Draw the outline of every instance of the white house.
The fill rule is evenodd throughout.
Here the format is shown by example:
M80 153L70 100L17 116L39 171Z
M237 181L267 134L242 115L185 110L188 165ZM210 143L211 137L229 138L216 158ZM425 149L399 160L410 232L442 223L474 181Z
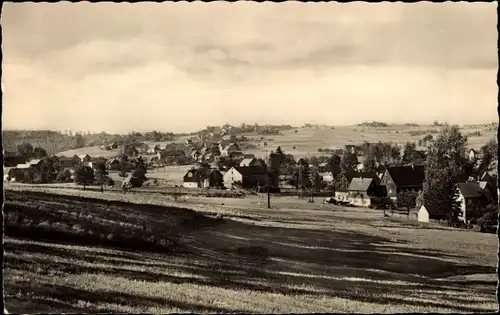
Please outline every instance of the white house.
M334 178L332 173L330 172L322 172L318 174L320 175L320 176L324 182L329 183L333 182Z
M422 205L418 211L417 214L417 220L420 222L424 222L428 223L429 221L429 213L425 206L426 205Z
M469 151L468 155L469 159L470 160L474 160L476 158L477 154L477 152L473 149L471 148Z
M232 188L235 182L243 182L243 174L238 171L235 167L231 167L223 176L223 178L224 186L228 188Z

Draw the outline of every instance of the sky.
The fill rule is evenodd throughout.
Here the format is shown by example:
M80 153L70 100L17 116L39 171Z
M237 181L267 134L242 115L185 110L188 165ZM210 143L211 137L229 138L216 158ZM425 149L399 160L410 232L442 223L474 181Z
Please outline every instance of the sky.
M257 3L244 1L236 3L219 2L135 3L4 3L2 12L3 44L2 80L3 98L2 124L4 129L90 130L100 132L159 131L190 132L212 125L251 123L301 125L305 123L348 125L368 121L431 123L435 120L461 124L497 121L497 19L495 3L361 3Z

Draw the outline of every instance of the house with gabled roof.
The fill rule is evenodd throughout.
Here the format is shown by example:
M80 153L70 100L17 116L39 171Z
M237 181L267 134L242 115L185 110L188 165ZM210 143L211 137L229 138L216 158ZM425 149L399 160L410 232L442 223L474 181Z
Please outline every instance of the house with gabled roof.
M479 213L478 211L480 206L480 200L482 196L482 192L479 183L475 182L468 182L464 183L457 183L457 189L458 195L455 200L460 203L460 211L459 218L462 222L466 223L473 219L477 217Z
M358 206L368 207L371 203L371 198L377 197L379 194L379 189L376 177L354 177L351 181L348 188L348 194L351 204Z
M385 190L387 191L387 196L392 200L396 202L398 194L403 191L410 190L418 191L423 189L423 183L425 179L425 169L423 165L413 165L397 166L388 167L385 172L383 176L381 181L381 185L385 186Z
M267 169L263 167L255 166L247 166L241 167L239 166L230 168L224 175L224 185L228 188L234 188L236 183L240 183L243 188L254 188L258 186L265 186L268 181Z
M5 167L15 167L16 165L26 163L26 158L18 155L16 152L6 152L8 151L4 152L3 161Z

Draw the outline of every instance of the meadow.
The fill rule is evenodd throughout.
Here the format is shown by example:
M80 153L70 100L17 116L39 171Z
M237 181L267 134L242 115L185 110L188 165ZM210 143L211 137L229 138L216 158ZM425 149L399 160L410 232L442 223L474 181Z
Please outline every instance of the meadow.
M440 129L440 126L421 126L413 127L397 125L386 127L342 126L331 128L326 127L322 128L301 128L283 131L278 135L263 136L265 140L260 140L261 136L253 136L249 137L260 146L247 152L259 157L264 158L271 150L275 150L277 146L281 146L282 150L292 154L296 157L307 157L313 155L321 155L317 148L343 149L345 145L352 144L361 144L366 141L374 143L379 142L392 142L403 146L408 141L415 142L427 135L431 134L435 137ZM462 126L461 131L464 135L468 135L468 146L477 150L491 139L496 137L496 130L483 128L480 126ZM475 132L480 132L479 136L473 134ZM268 143L264 147L264 142Z
M267 209L265 200L258 196L236 199L188 197L175 201L171 197L159 194L121 194L117 192L76 191L70 189L30 188L6 187L5 218L5 263L4 272L5 304L10 313L61 312L165 313L170 312L222 313L237 312L260 313L339 312L492 312L496 310L497 262L498 241L496 235L478 233L419 223L400 217L386 217L378 210L323 205L290 198L272 198L273 209ZM223 213L223 220L213 219L215 213Z
M348 144L360 144L364 142L392 142L403 145L408 141L415 142L429 134L436 136L440 128L439 126L415 126L393 125L386 127L346 126L315 128L309 128L305 127L282 131L280 135L264 135L246 134L252 144L258 147L244 151L257 157L264 158L279 145L285 152L290 153L299 158L314 155L320 155L319 148L341 149ZM463 134L468 136L468 144L470 148L478 149L485 144L492 138L496 137L496 129L479 125L474 126L462 126L461 130ZM105 151L96 146L61 152L57 155L70 156L77 154L88 154L93 157L99 157L111 158L118 156L119 150ZM164 145L173 142L169 141L158 142L145 141L149 145ZM186 141L191 136L180 136L177 141L182 142ZM478 131L480 135L475 134ZM267 145L263 146L265 141Z

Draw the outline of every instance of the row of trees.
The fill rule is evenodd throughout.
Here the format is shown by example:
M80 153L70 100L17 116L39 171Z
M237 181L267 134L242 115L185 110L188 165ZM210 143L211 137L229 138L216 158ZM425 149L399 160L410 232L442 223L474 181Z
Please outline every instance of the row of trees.
M471 177L478 177L490 168L493 160L498 160L498 144L496 139L492 139L480 149L482 156L480 162L467 160L467 137L460 133L458 126L453 126L445 125L430 148L427 158L426 165L423 195L423 199L429 210L439 212L445 216L448 221L454 221L458 219L460 211L460 205L456 200L457 194L456 183L463 181Z

